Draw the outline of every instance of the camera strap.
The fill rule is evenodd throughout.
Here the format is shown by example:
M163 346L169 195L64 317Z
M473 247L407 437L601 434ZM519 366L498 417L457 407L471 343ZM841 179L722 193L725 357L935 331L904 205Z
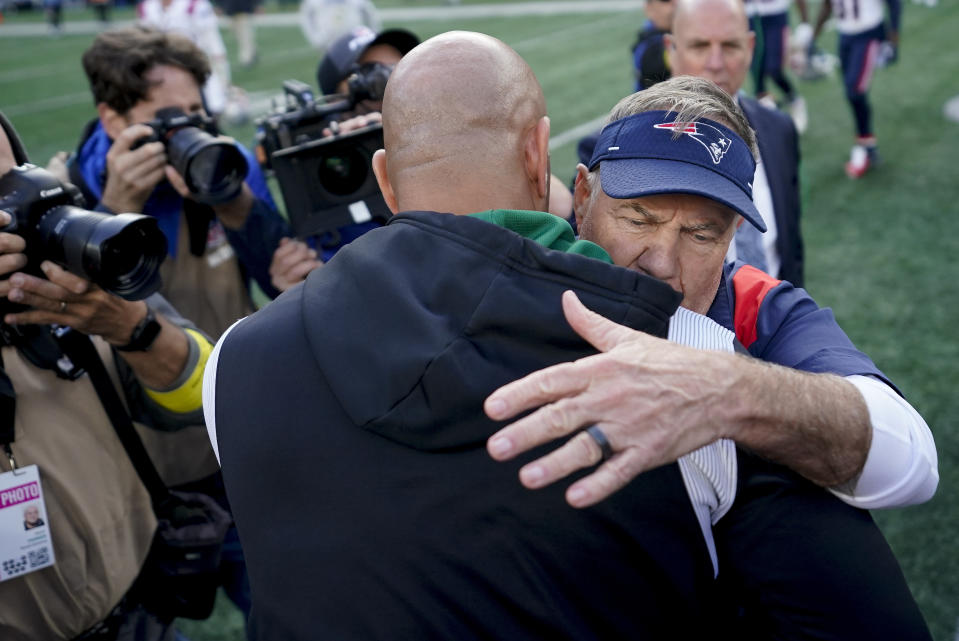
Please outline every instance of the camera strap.
M2 359L2 353L0 353L0 444L9 460L12 470L16 467L11 445L15 438L15 427L16 395L11 381L5 370Z
M72 330L68 330L57 336L65 354L77 365L86 370L117 435L137 473L150 495L154 511L160 514L163 505L173 498L152 462L113 384L105 367L90 338L82 333Z
M205 254L208 242L210 225L216 216L211 207L186 198L183 202L183 210L186 217L191 255L200 257Z

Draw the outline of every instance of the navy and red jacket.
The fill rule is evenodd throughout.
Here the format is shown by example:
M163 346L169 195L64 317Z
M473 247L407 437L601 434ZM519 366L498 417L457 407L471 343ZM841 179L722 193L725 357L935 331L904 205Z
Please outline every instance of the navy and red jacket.
M765 361L813 373L832 373L840 376L861 375L874 376L895 388L868 356L858 350L838 324L831 310L820 307L804 289L795 287L787 281L779 280L747 264L737 261L725 266L717 295L707 315L716 322L733 331L752 356Z

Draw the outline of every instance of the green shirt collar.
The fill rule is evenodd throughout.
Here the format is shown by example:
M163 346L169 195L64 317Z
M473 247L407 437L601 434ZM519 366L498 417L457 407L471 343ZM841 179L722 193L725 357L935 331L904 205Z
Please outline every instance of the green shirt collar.
M606 251L597 244L576 238L570 225L566 220L545 212L518 210L489 210L483 212L475 213L470 216L508 229L553 250L579 254L612 264L612 260Z

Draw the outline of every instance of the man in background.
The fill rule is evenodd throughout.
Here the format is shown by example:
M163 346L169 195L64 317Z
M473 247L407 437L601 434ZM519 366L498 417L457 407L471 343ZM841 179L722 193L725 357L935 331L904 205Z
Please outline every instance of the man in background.
M647 18L638 34L637 40L632 49L633 56L634 70L636 78L635 90L639 91L658 82L669 78L670 72L667 62L664 48L663 37L670 30L673 17L674 5L674 0L646 0L644 4L644 12Z
M99 34L82 58L97 110L97 118L87 125L76 153L68 161L70 181L81 188L89 207L112 213L133 212L155 216L168 241L168 258L162 266L163 287L161 292L179 311L212 336L217 336L237 319L249 314L253 308L248 288L250 280L256 281L267 294L275 294L268 273L270 259L282 236L289 234L288 227L277 211L263 175L252 153L237 143L248 169L237 193L213 205L202 204L170 162L164 141L148 140L155 130L147 125L164 109L175 108L187 116L207 116L200 91L211 73L205 54L193 43L181 35L140 27L130 27Z
M381 73L389 74L403 56L419 44L419 38L411 32L401 29L389 29L378 33L369 27L360 25L341 36L330 44L317 69L317 83L323 96L345 95L349 93L348 79L355 73L370 73L376 68ZM271 283L280 292L302 281L308 273L330 259L342 247L363 234L382 225L378 219L341 227L325 237L308 241L291 238L283 238L272 259L270 267ZM323 131L324 136L340 135L381 122L382 100L365 99L349 110L337 115L334 123Z

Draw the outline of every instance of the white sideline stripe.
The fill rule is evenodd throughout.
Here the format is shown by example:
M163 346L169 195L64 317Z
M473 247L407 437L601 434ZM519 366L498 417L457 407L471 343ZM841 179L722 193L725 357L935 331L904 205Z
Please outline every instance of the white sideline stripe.
M601 12L617 12L639 10L643 4L638 0L594 0L588 1L572 0L548 2L521 2L497 5L474 5L447 7L424 7L383 9L378 12L384 21L397 20L445 20L465 18L508 17L573 14L585 14Z
M77 65L76 69L59 64L54 64L35 67L16 69L0 72L0 83L11 82L26 79L33 79L41 77L47 77L62 74L69 74L76 75L80 65ZM2 27L0 27L0 33L2 33Z
M593 31L602 30L608 26L622 21L623 17L618 14L613 16L586 22L580 22L571 26L556 30L537 36L533 36L524 40L519 41L511 45L513 49L520 53L525 49L533 48L543 43L548 43L560 41L579 32L583 32L588 33Z
M33 101L5 106L3 110L7 117L14 118L22 115L35 113L41 111L45 111L85 103L93 107L93 103L92 96L88 90L81 93L77 93L54 96Z
M505 17L568 15L619 12L639 10L642 4L640 0L563 0L547 2L521 2L505 4L482 4L461 6L403 7L379 9L378 14L383 22L432 21ZM29 36L46 35L49 31L46 23L0 25L0 36ZM290 13L259 15L254 19L257 26L299 26L299 13ZM97 21L65 21L63 25L63 34L95 34L103 29ZM115 21L110 27L130 26L134 21ZM220 28L229 28L229 18L220 18Z
M550 138L549 147L551 151L570 143L578 140L588 134L600 129L606 118L606 114L604 114L574 127Z

